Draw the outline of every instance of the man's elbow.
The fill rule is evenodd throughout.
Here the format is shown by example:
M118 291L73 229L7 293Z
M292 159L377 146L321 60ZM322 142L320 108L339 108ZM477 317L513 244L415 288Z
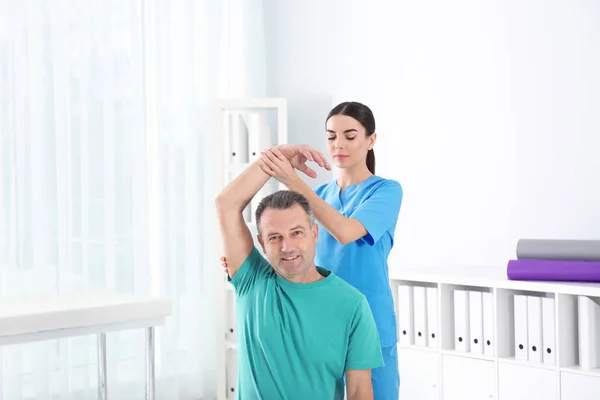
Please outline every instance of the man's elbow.
M233 207L232 206L231 202L227 197L222 194L219 194L215 199L215 206L216 208L217 216L220 216L227 212L231 211Z

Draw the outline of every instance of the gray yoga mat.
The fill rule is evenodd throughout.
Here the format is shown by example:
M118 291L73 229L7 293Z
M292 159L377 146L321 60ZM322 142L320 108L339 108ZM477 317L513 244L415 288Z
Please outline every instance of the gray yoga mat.
M516 254L518 259L560 260L598 261L600 261L600 240L576 240L554 239L518 239Z

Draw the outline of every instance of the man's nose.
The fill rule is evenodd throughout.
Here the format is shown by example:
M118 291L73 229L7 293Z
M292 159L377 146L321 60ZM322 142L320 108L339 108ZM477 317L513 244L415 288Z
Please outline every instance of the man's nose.
M289 238L283 238L281 243L282 247L281 248L282 252L287 252L291 250L292 246L291 242Z

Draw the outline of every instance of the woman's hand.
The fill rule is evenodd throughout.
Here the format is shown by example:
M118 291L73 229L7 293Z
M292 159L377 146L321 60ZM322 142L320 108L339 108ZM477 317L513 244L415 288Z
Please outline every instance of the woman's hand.
M279 145L270 150L278 149L289 161L292 167L302 172L312 178L316 178L317 175L315 171L307 166L305 162L309 161L317 163L321 167L330 171L331 167L322 153L304 144L285 144Z
M229 272L227 266L228 266L226 261L226 257L224 256L223 255L220 259L220 261L223 263L221 264L227 274L229 274Z
M261 158L263 162L260 165L261 169L266 173L281 183L289 187L291 183L292 185L296 180L300 179L289 161L278 148L272 148L261 153Z

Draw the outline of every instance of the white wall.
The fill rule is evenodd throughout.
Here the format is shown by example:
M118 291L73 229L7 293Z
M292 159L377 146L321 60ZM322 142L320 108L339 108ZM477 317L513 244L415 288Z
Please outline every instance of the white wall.
M378 174L401 181L405 196L397 233L396 249L391 257L393 266L441 264L504 264L515 256L516 240L521 237L576 238L600 238L600 2L593 0L530 0L526 1L432 0L390 2L382 0L368 1L306 0L295 2L265 0L268 69L267 80L268 95L288 97L290 104L290 141L309 143L324 150L324 119L331 106L346 99L366 102L375 112L379 135L376 150Z

